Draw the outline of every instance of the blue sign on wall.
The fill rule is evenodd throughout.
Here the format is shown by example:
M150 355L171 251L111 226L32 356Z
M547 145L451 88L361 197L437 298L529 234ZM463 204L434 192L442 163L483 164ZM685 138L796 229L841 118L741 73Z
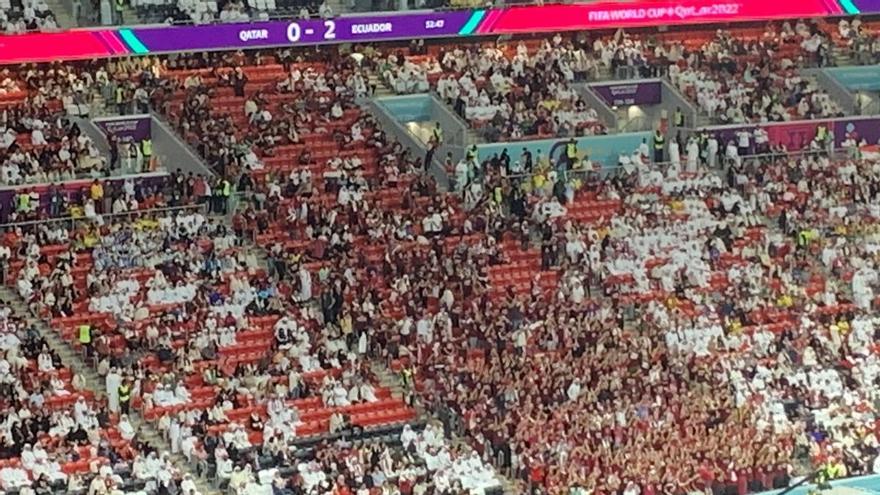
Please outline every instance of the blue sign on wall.
M846 493L850 495L861 493L865 495L874 495L880 492L880 475L868 475L864 476L836 480L831 482L832 489L819 492L824 494L833 495L842 493ZM812 483L806 483L788 492L787 495L807 495L818 487ZM755 495L777 495L783 492L783 489L761 492ZM794 483L798 480L791 480Z
M824 70L846 88L851 91L880 91L880 64L873 66L864 66L844 67L830 68Z
M424 94L383 98L376 101L381 106L396 120L401 123L416 122L422 122L431 120L431 107L432 101L431 96Z
M619 156L623 154L630 155L638 148L642 140L651 138L651 132L643 132L597 136L590 136L577 138L578 149L581 154L585 153L593 163L606 167L617 166ZM481 162L506 149L512 160L516 160L523 152L523 148L527 148L536 160L539 154L544 157L549 156L551 163L556 163L564 151L568 138L559 138L555 139L549 139L488 144L478 145L478 158Z

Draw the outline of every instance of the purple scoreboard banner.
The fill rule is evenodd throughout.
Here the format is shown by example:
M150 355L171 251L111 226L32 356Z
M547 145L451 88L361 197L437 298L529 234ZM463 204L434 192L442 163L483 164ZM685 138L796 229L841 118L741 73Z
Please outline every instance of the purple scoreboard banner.
M171 37L167 27L135 28L131 30L143 46L149 47L149 51L168 52L183 50L190 51L224 49L243 49L270 46L309 45L339 42L360 42L416 38L425 37L457 36L473 15L470 11L432 12L402 16L375 16L341 17L333 19L315 19L292 21L273 21L235 24L192 26L175 28Z
M610 106L637 105L655 105L661 103L661 83L658 81L647 81L618 84L612 84L592 85L591 89Z
M121 142L139 142L151 137L151 116L146 114L104 119L97 119L93 121L107 136L114 136Z

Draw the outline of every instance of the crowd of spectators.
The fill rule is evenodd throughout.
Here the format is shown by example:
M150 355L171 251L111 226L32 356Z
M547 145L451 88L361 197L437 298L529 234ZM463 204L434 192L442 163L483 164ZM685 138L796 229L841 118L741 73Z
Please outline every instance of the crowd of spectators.
M169 68L169 76L183 84L169 97L164 109L183 135L221 175L234 178L244 171L313 168L326 157L321 153L324 148L356 149L370 139L372 124L361 114L354 100L370 94L369 76L359 67L356 58L343 56L337 58L319 54L313 61L296 61L287 52L270 57L257 56L258 66L251 67L246 71L240 67L248 59L244 55L215 61L213 69L185 68ZM360 168L358 163L346 163L350 169ZM296 151L296 156L282 156Z
M147 112L175 87L176 81L160 77L175 60L146 58L82 63L57 64L3 69L0 79L0 131L0 184L11 185L51 183L86 177L107 177L125 171L140 171L148 168L128 163L131 153L128 145L110 142L111 156L103 156L96 145L70 117L89 114L92 104L99 95L105 104L120 114L141 113Z
M59 29L55 17L45 0L1 0L0 5L0 30L6 34L18 34L33 31L50 31Z
M4 313L4 360L9 366L7 415L36 415L49 395L63 397L73 411L29 427L34 438L67 427L98 450L75 455L110 459L91 483L112 484L127 479L158 491L194 491L193 481L149 446L140 445L128 414L136 408L165 435L171 454L180 454L224 487L241 494L276 488L282 493L456 493L494 486L493 462L538 492L680 493L704 489L740 494L779 486L817 466L834 463L852 474L879 471L875 408L878 371L874 341L878 175L876 159L830 156L822 142L809 154L746 159L741 148L704 135L678 142L669 168L649 168L646 150L637 150L615 174L601 175L581 157L499 156L478 164L473 153L451 167L454 188L442 193L423 166L354 103L369 93L369 58L316 56L304 61L283 52L120 62L105 74L126 74L133 104L143 101L170 116L182 134L222 176L215 182L174 172L165 183L91 181L72 206L65 187L19 192L9 213L15 221L76 212L79 221L14 227L4 234L0 256L8 282L33 312L83 352L105 380L106 403L84 392L33 331ZM405 70L444 73L435 84L469 119L463 93L498 103L503 137L586 133L568 114L589 113L568 88L597 69L584 43L554 38L536 46L456 48L420 62L394 53L378 65L391 83L406 89ZM24 485L69 482L69 439L37 448L10 423L10 470L0 478ZM363 431L413 421L415 394L456 414L474 450L446 444L443 430L430 424L421 434L406 427L393 444L357 441ZM12 109L9 128L70 152L78 134L47 115ZM395 398L370 365L377 359L403 371L404 396ZM736 52L738 41L722 31L703 49ZM296 445L315 434L340 439L305 452ZM797 25L790 31L801 44L823 35ZM232 189L241 197L229 223L210 213L227 213ZM803 97L809 87L796 82L790 89ZM253 245L265 248L265 269ZM691 69L669 74L677 82Z
M180 24L192 23L203 24L218 22L244 22L266 20L279 17L288 18L294 16L300 19L308 19L315 16L329 18L335 15L327 1L309 0L196 0L132 0L131 4L141 19L148 22L160 22Z
M549 39L448 46L413 42L408 49L379 54L369 46L352 54L345 49L293 54L290 49L273 53L241 52L128 59L5 69L1 86L7 142L22 153L0 163L0 183L48 182L80 176L103 176L114 171L114 162L99 158L94 145L69 138L67 147L54 142L70 132L62 114L87 114L97 94L107 106L121 113L137 113L155 109L165 111L222 171L230 161L233 169L259 165L261 150L270 155L276 147L294 145L340 122L349 125L356 99L372 93L370 73L377 73L399 94L433 89L489 141L558 136L580 136L607 132L595 110L587 105L572 85L577 82L593 80L609 71L615 77L666 75L716 123L759 122L837 116L841 109L812 79L801 75L797 67L828 63L830 44L862 46L873 31L856 20L833 29L821 23L769 24L765 29L743 28L730 31L671 33L658 37L621 31L597 37L556 35ZM358 140L354 134L333 138ZM344 133L340 125L333 134Z
M873 429L875 392L873 317L876 274L871 244L878 223L875 210L876 162L780 154L778 160L728 160L723 174L703 167L726 162L700 151L692 174L672 166L662 173L638 166L631 173L590 184L575 194L580 178L563 182L563 188L546 185L550 164L536 164L527 183L510 184L493 170L509 167L514 161L500 157L481 167L487 198L516 222L534 220L541 246L541 266L530 268L530 274L556 270L561 284L550 292L514 271L499 277L503 290L449 308L458 333L436 333L408 350L433 396L459 412L477 446L530 482L551 492L577 487L585 491L680 492L706 489L749 492L784 485L790 477L829 462L842 464L849 474L874 472L878 455ZM535 210L522 209L522 190L527 191ZM578 196L586 194L594 212L584 212Z
M270 258L274 279L259 271L252 252L237 247L253 226L234 224L232 231L198 213L174 213L148 213L124 220L98 214L73 230L47 224L11 242L16 289L34 312L42 312L63 335L80 343L107 381L107 411L121 414L120 435L135 436L126 418L131 402L168 437L172 453L180 453L239 494L274 484L311 494L335 484L355 490L392 486L401 489L436 487L435 493L457 493L463 483L467 488L498 485L490 469L472 454L443 447L441 429L425 437L404 431L405 450L394 453L385 446L362 452L346 446L335 455L331 447L317 449L316 460L301 459L291 443L306 435L355 433L372 425L410 419L413 412L374 383L366 359L373 355L362 316L354 320L342 300L346 280L322 270L315 281L336 289L321 292L321 312L300 305L318 299L309 266L295 260L295 251ZM169 473L165 459L145 453L133 459L132 474L137 482L163 484ZM172 191L184 204L199 201L188 185ZM326 461L344 458L364 465L341 472ZM308 214L301 225L325 220ZM130 387L132 398L123 398L122 387ZM296 470L275 476L286 467Z
M423 45L413 44L406 55L402 52L394 52L385 57L378 69L389 86L397 93L425 92L432 89L472 126L479 127L487 141L516 140L541 136L575 136L603 134L605 130L594 109L588 107L571 84L595 77L597 64L581 43L566 41L559 34L531 49L522 41L514 45L495 44L488 46L477 44L451 48L441 47L439 52L427 54Z
M833 65L836 47L851 47L856 63L871 63L876 56L871 31L857 19L835 27L822 21L770 23L764 29L738 28L730 30L674 32L658 36L621 30L609 35L599 34L589 39L583 34L566 37L555 35L552 39L431 46L413 42L407 51L393 51L385 57L378 70L394 92L403 93L434 91L468 122L482 130L488 140L512 140L532 136L574 136L604 132L595 112L586 105L570 85L608 75L616 79L668 77L681 92L689 97L713 123L766 122L841 116L841 107L811 78L798 69Z
M4 301L0 310L0 333L2 337L0 367L0 487L5 493L38 494L57 492L74 493L120 493L135 492L145 488L144 482L132 480L129 476L141 453L156 452L153 448L125 434L126 418L109 412L105 403L85 388L85 380L82 375L63 365L59 356L52 350L36 328L12 313L9 301ZM169 486L179 474L175 468L169 471ZM8 252L0 254L8 260ZM183 490L189 495L195 492Z
M842 19L838 21L837 30L830 33L837 46L848 49L855 63L862 65L868 65L880 63L880 36L878 36L876 23L870 21L866 23L858 18L853 19Z
M818 84L813 78L803 75L796 69L800 66L829 65L831 39L819 26L799 22L793 26L785 22L779 30L769 25L758 41L722 31L692 54L685 52L683 60L670 59L669 76L678 89L696 102L703 113L712 117L713 122L725 123L765 122L835 117L843 115L841 108Z

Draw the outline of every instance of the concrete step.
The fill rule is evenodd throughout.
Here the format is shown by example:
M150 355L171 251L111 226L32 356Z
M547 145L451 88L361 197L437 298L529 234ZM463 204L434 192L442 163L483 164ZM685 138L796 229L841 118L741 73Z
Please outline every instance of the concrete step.
M383 78L380 77L374 73L370 73L369 79L369 83L371 87L375 88L374 92L372 96L380 98L384 97L395 96L394 92L388 87Z
M352 11L349 6L351 2L347 0L326 0L332 11L334 16L345 13Z
M55 330L45 321L30 314L27 307L16 293L4 285L0 290L0 300L6 302L16 315L23 318L29 323L34 325L46 342L50 349L58 353L62 360L62 364L83 376L85 383L85 388L95 393L95 397L106 397L106 389L104 380L91 365L84 360L82 355L74 349L72 343L63 341ZM168 445L160 431L151 423L145 421L137 410L133 410L128 416L140 439L155 446L163 451ZM196 476L194 466L190 465L182 456L176 455L172 458L176 467L185 473L191 473L202 495L220 495L222 492Z
M135 10L130 7L130 5L126 4L123 10L123 23L117 23L114 17L114 24L132 25L136 25L141 23L145 20L140 18Z
M473 144L477 144L484 143L485 141L482 136L474 128L468 127L467 137L468 141L468 145Z
M46 2L49 8L55 16L56 22L61 29L70 29L78 26L77 20L73 18L72 12L70 9L70 3L59 0L47 0Z

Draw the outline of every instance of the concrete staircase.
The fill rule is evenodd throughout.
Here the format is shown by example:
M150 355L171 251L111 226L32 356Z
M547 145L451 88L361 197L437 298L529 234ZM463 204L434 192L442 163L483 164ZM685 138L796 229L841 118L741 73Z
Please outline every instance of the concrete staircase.
M468 126L467 131L467 143L472 144L478 144L485 143L485 140L481 134L477 132L474 128Z
M32 315L24 302L16 292L5 286L0 286L0 305L8 305L16 316L23 318L27 323L34 326L45 340L50 349L58 354L64 365L85 378L85 388L95 393L95 398L105 398L107 394L103 377L99 376L92 364L87 362L84 356L76 351L70 342L66 342L61 339L59 333L53 330L47 322ZM132 409L129 419L139 438L143 441L155 446L161 451L167 447L167 441L152 423L145 421L138 410ZM184 457L178 454L169 454L172 460L177 468L183 472L192 474L194 481L201 495L222 495L221 491L211 485L206 479L196 476L193 466L188 463Z
M90 118L102 117L109 115L109 111L110 107L107 106L106 102L100 92L101 91L96 91L91 94L91 99L89 103L90 108L89 113Z
M74 28L78 26L77 20L73 18L71 3L67 0L46 0L47 4L54 15L59 28L64 29Z
M349 0L326 0L335 16L341 14L347 13L350 11L349 6Z
M709 116L700 112L697 115L697 121L695 127L699 128L712 125L711 120Z
M133 9L129 3L126 3L123 10L123 18L124 20L123 25L133 25L140 24L144 22L137 13L135 9ZM116 20L116 14L114 10L114 24L119 24Z
M391 90L386 84L384 80L376 74L370 71L369 80L369 86L376 88L372 96L380 98L385 97L394 96L394 94Z

